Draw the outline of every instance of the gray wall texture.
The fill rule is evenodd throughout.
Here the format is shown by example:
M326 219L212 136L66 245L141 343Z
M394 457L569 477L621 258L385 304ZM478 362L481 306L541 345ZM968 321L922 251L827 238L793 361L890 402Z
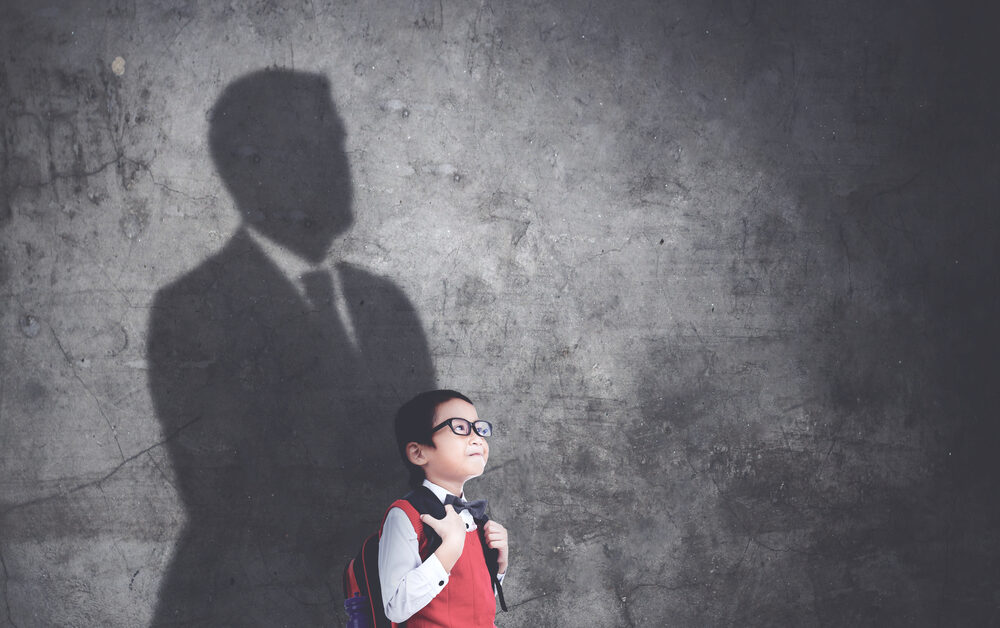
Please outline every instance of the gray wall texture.
M488 474L466 486L511 530L512 564L500 626L988 625L1000 622L997 389L998 91L995 16L963 4L744 0L659 2L141 2L3 3L0 128L0 622L10 626L343 625L339 569L406 481L387 427L396 406L422 387L445 386L464 391L497 427ZM352 329L307 303L240 227L247 220L299 255L335 270Z

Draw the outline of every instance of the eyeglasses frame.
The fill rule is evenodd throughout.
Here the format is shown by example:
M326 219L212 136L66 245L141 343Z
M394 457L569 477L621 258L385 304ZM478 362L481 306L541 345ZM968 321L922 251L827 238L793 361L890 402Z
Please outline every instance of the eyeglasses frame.
M455 435L462 436L469 436L474 433L483 438L487 438L492 434L493 427L490 422L482 419L478 419L474 422L461 417L453 417L443 421L431 430L431 435L447 425ZM469 426L470 431L466 434L461 434L455 431L453 424L454 421L465 421ZM480 423L484 423L489 431L490 435L481 434L475 426Z

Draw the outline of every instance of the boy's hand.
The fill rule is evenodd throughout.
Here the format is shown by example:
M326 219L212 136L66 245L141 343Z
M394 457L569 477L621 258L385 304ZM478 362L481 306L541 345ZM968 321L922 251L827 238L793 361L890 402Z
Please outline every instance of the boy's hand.
M448 503L445 507L445 518L437 519L427 513L420 516L421 521L431 527L442 538L442 544L434 553L444 568L449 573L461 555L464 547L466 532L465 524L452 505Z
M486 524L484 530L487 546L491 548L499 550L498 564L499 566L498 573L503 574L506 572L508 561L508 532L504 527L495 521L489 520Z

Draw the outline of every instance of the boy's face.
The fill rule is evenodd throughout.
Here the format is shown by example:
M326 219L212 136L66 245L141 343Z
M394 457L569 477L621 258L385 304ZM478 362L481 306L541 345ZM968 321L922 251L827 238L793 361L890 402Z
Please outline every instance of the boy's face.
M477 434L474 429L467 435L459 435L454 433L448 425L433 432L432 439L434 447L422 447L422 454L426 461L423 466L426 476L430 481L447 488L456 484L460 487L467 480L483 474L489 455L489 447L485 438ZM474 406L460 399L451 399L439 405L435 411L431 429L440 425L451 418L464 418L473 423L479 418Z

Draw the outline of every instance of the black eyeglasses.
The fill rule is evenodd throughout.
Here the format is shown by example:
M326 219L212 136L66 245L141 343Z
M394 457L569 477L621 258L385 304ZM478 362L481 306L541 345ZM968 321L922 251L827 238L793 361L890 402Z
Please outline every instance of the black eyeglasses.
M466 436L472 433L473 427L478 435L484 437L489 437L492 433L492 426L490 422L483 420L479 420L472 422L466 419L456 417L447 419L432 429L432 434L446 426L448 426L455 435Z

